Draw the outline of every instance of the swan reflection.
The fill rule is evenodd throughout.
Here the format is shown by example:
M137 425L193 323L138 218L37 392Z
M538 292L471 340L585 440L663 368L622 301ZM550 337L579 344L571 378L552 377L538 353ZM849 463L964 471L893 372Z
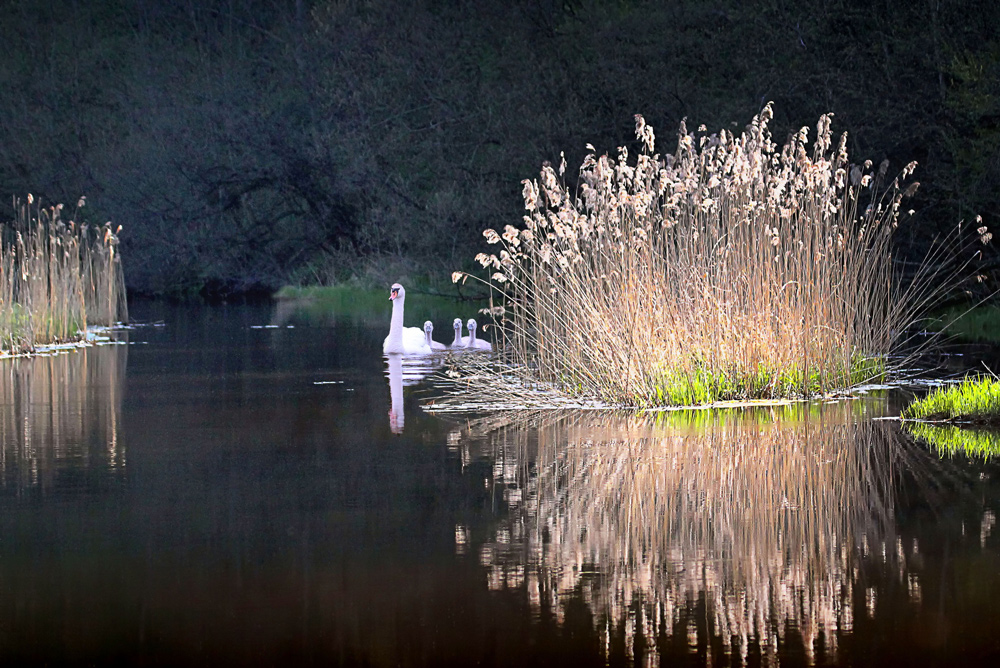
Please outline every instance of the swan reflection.
M390 395L389 427L393 434L401 434L404 428L405 420L405 414L403 396L403 387L415 385L440 366L441 361L431 356L408 356L398 353L390 353L385 355L387 365L386 372L389 381Z
M859 402L827 406L798 407L729 413L678 413L655 420L593 412L492 417L472 425L469 439L493 460L493 481L511 513L485 542L470 548L464 531L462 549L477 549L491 588L524 590L534 611L550 610L561 624L570 598L582 597L603 637L636 639L649 661L665 637L687 634L691 646L717 645L723 654L747 656L748 647L759 647L766 664L770 663L789 628L797 629L810 664L817 646L828 657L837 650L837 633L853 629L854 596L866 596L870 607L877 604L874 591L856 591L858 559L879 559L881 568L897 569L903 582L906 553L918 550L916 544L905 548L895 533L892 472L905 459L926 456L901 442L895 425L857 414L866 410ZM908 574L911 596L920 596L920 582Z

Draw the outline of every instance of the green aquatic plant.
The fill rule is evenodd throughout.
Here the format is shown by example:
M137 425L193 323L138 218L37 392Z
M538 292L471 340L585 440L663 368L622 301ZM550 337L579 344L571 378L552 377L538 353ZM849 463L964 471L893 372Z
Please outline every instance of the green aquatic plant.
M35 345L80 338L88 325L110 325L127 319L127 306L117 235L121 228L113 231L110 223L95 226L62 220L63 205L44 207L29 194L26 201L14 200L16 220L0 229L0 351L17 352L32 349ZM82 197L78 204L77 214L85 201Z
M945 455L963 454L985 458L1000 455L1000 432L993 430L988 430L964 428L954 425L942 425L923 422L905 422L905 429L916 438L925 442L935 448L940 454Z
M771 368L761 362L753 373L734 365L721 369L712 369L709 365L695 362L685 373L678 375L675 368L665 368L657 378L650 395L636 397L636 403L642 407L668 405L696 405L720 401L742 401L760 398L797 397L818 395L827 390L822 372L814 369L803 370L796 368ZM883 360L867 357L854 358L851 367L840 370L826 370L826 375L840 375L850 378L850 385L855 386L882 380L885 373L885 364Z
M772 141L768 126L772 112L768 105L741 134L689 132L682 123L676 152L663 156L654 152L653 130L637 115L636 134L644 149L634 160L623 147L616 159L593 152L584 158L575 192L565 183L565 163L544 166L539 180L524 180L525 215L522 229L509 224L503 231L485 230L486 240L501 250L476 257L489 270L494 299L491 311L502 326L505 359L545 382L614 403L639 406L780 397L810 397L883 379L888 357L905 339L908 326L956 274L930 281L932 262L925 262L908 284L896 279L891 244L903 199L917 188L907 181L915 162L889 181L886 162L876 169L848 162L845 136L832 137L830 116L821 116L812 145L805 127L781 148ZM457 271L455 281L469 276Z
M1000 423L1000 379L991 375L978 375L967 378L958 384L934 389L924 397L915 400L901 412L904 419L925 420L957 420L984 423Z
M22 341L30 340L31 326L30 315L23 306L15 303L5 308L0 308L0 350L8 350L17 349Z

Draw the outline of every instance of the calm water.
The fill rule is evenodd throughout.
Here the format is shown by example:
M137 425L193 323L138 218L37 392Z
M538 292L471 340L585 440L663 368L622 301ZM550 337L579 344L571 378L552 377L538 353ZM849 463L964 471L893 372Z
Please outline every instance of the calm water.
M646 419L586 412L448 416L426 413L427 369L380 355L388 317L306 319L267 307L181 308L138 303L132 315L145 324L126 334L128 345L102 346L71 355L0 363L0 661L49 663L431 665L970 665L1000 658L1000 489L996 463L939 456L878 417L899 410L884 399L715 415L697 411ZM448 318L441 315L437 339L446 339Z

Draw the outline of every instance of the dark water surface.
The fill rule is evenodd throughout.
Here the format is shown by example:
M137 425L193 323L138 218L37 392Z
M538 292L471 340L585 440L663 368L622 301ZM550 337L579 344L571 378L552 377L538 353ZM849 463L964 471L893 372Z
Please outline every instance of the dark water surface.
M1000 488L996 463L940 456L900 432L898 423L872 419L899 410L884 399L716 414L693 412L642 418L587 412L444 416L421 410L428 384L409 360L398 364L402 376L388 379L380 348L390 314L364 322L336 317L310 321L271 307L180 308L137 303L132 315L145 324L126 334L128 345L103 346L66 356L0 362L0 663L455 665L973 665L1000 659ZM450 318L434 320L446 334Z

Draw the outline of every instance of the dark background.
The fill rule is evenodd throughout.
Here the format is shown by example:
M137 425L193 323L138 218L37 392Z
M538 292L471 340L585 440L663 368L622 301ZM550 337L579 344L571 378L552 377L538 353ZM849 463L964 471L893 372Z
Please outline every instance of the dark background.
M739 130L768 100L774 100L776 140L832 111L835 132L848 131L851 159L891 160L891 174L916 159L921 188L911 206L918 212L900 233L917 246L979 213L987 224L996 223L1000 168L1000 4L992 0L639 1L525 0L479 2L303 0L190 0L168 3L151 0L25 0L0 3L0 193L72 204L86 194L85 219L121 223L127 282L132 294L226 294L302 282L331 282L355 277L380 284L414 275L444 281L480 250L482 229L521 221L520 179L536 176L539 165L565 151L572 175L590 142L602 153L634 141L634 114L642 113L658 133L660 152L673 152L678 122ZM11 201L4 199L0 219L12 219Z

